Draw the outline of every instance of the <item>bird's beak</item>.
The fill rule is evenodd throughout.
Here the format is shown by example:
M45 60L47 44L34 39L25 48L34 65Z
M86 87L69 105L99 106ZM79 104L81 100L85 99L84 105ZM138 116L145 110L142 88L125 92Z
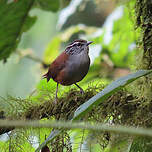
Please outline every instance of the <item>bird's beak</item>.
M87 46L91 44L92 42L93 44L93 41L89 41L88 43L87 41Z

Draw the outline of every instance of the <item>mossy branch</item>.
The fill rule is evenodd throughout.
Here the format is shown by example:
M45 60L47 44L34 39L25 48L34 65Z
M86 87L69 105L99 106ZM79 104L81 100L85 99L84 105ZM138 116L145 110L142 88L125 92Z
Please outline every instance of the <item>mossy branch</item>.
M1 101L5 105L6 102L6 108L5 106L0 108L1 109L3 109L0 114L2 119L17 120L40 120L44 118L52 118L58 120L60 119L65 120L71 119L73 115L75 110L83 103L88 100L93 96L100 90L104 87L102 86L97 87L88 87L88 89L86 90L84 95L81 95L80 92L74 89L71 89L68 93L62 94L64 95L60 98L59 99L58 104L55 105L54 102L54 98L50 97L51 98L47 100L41 98L42 102L36 103L31 101L30 98L25 100L19 98L9 97L6 99L2 98ZM16 128L13 127L11 128L0 128L0 134L3 134L12 130Z
M151 17L152 11L152 1L150 0L136 0L136 8L135 6L136 14L136 20L137 26L141 28L142 32L142 40L141 44L142 42L142 47L144 51L143 53L142 64L143 62L142 67L142 68L147 69L152 69L152 15Z

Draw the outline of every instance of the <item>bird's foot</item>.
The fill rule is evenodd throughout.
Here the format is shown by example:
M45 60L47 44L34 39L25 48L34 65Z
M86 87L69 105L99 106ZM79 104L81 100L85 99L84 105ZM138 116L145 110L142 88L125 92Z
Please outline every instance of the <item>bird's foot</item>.
M58 98L55 98L53 102L55 103L53 104L57 104L58 102Z
M81 95L82 94L84 94L84 92L82 88L80 90Z
M80 93L83 94L84 94L84 92L82 88L77 84L75 83L76 86L80 89Z

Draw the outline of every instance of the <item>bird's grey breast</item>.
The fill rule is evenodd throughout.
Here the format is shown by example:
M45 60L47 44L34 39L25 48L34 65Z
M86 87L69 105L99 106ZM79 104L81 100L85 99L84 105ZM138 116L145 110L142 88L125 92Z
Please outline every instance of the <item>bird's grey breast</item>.
M85 52L82 52L76 55L73 55L69 56L69 61L68 66L70 66L70 68L77 70L79 69L80 71L81 69L78 68L85 66L87 63L88 65L88 63L90 60L88 55L87 52L83 51Z
M81 53L74 55L70 55L67 62L67 69L66 69L70 76L73 80L73 83L77 82L83 79L83 78L87 73L89 69L90 63L90 59L88 55L87 51L82 51Z

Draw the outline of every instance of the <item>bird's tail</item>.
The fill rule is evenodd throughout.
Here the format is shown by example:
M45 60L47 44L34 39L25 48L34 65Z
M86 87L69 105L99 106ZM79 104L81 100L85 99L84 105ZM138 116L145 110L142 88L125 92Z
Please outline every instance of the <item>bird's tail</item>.
M48 71L47 73L42 76L42 79L46 79L45 78L47 79L47 83L50 79Z

